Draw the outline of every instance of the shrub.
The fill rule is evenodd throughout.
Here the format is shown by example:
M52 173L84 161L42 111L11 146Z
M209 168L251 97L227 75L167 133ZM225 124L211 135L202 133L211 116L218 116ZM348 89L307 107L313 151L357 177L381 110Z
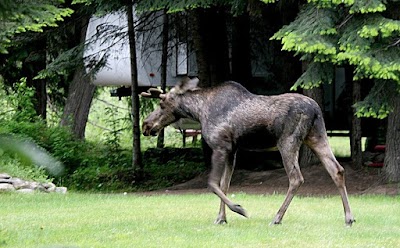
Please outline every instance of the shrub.
M5 173L24 180L30 181L43 182L41 183L53 181L48 176L46 172L43 168L27 165L22 163L18 158L14 158L0 150L0 172Z
M204 162L202 150L198 148L188 148L184 149L180 148L165 148L161 149L157 148L147 149L143 156L144 166L145 181L138 185L138 188L143 189L150 190L168 187L177 184L185 182L206 171L206 167Z
M64 175L50 178L46 170L40 168L40 162L35 165L25 163L10 150L5 156L0 156L0 170L7 172L13 176L40 181L47 180L53 180L56 184L77 190L114 191L141 190L156 189L185 181L204 171L203 163L198 152L177 149L151 150L144 157L144 177L136 178L132 168L132 156L130 145L120 145L124 142L127 124L125 123L127 118L123 115L114 116L115 110L110 107L100 114L107 116L105 123L113 130L100 130L96 137L104 137L95 141L89 141L77 140L68 129L57 125L52 125L36 116L32 102L33 90L27 87L23 79L16 89L16 93L7 95L4 91L0 89L0 99L4 111L0 113L0 135L10 135L14 138L28 141L36 144L49 153L56 161L60 161L64 165ZM166 132L167 140L179 143L182 138L172 130ZM153 108L154 103L149 102L149 110ZM157 141L154 139L146 139L147 143Z
M65 171L63 175L55 178L55 182L71 188L80 189L85 189L102 184L103 180L112 178L114 182L115 174L119 174L120 169L125 169L131 160L130 154L121 151L118 156L111 156L112 149L106 144L97 144L75 139L68 129L61 127L49 127L42 121L39 120L33 123L12 121L0 121L0 134L11 134L18 139L31 140L50 153L53 157L64 165ZM13 163L13 171L17 171L20 166L18 157L14 156L17 162ZM1 156L2 164L8 162ZM36 171L35 167L31 165L30 169ZM110 187L112 183L109 183Z

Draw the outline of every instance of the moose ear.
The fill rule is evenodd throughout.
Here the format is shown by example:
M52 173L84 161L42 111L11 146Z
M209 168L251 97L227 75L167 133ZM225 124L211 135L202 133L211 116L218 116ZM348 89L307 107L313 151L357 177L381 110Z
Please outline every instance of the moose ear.
M196 77L192 79L189 79L191 80L187 83L191 91L192 90L197 89L198 87L199 79Z
M187 91L189 91L193 90L198 89L198 87L199 79L196 77L192 79L188 78L190 77L184 77L180 82L179 81L175 87L175 91L179 94L181 94Z

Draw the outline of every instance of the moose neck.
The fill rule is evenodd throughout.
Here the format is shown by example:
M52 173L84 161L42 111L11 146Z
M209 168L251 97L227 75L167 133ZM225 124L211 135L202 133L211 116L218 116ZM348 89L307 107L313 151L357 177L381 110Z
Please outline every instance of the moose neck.
M179 101L178 110L181 115L186 118L195 119L193 120L201 121L203 115L204 109L205 108L207 108L206 103L206 98L203 93L201 89L196 91L191 92L187 92L184 94L179 96Z

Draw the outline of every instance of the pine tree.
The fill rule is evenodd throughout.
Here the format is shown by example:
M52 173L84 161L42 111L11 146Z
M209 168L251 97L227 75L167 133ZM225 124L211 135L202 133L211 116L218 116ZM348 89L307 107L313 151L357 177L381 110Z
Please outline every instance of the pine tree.
M372 0L368 1L356 0L308 0L308 3L304 5L295 21L279 30L271 39L281 40L284 50L293 51L297 55L301 55L300 59L311 63L309 67L294 85L293 90L299 87L306 88L317 87L323 83L333 82L335 66L350 65L353 69L353 80L370 79L374 80L375 84L367 97L355 105L358 117L365 117L386 118L391 112L395 114L400 112L394 100L399 97L400 83L400 22L399 14L400 10L398 0ZM390 162L391 158L400 157L400 150L387 150L384 172L390 181L400 181L400 162ZM397 148L400 140L395 140ZM390 138L397 136L392 134ZM398 169L390 169L394 166Z
M43 32L45 27L55 27L60 22L73 13L72 9L60 7L63 1L57 1L57 5L53 3L56 1L25 1L3 0L0 3L0 53L7 53L7 47L13 44L11 43L13 35L30 31L33 32Z

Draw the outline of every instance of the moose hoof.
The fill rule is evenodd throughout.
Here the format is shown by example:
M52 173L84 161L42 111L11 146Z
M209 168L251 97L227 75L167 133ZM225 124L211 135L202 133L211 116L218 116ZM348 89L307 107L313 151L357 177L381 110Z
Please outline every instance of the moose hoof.
M274 226L281 225L281 222L279 221L273 221L272 222L271 221L269 225L271 226Z
M241 206L236 204L236 205L231 206L230 208L232 211L237 213L247 218L248 217L246 212Z
M227 223L226 219L222 219L218 218L214 221L214 224L220 225L227 224Z
M356 222L356 221L353 217L352 219L346 220L346 227L351 227L354 222Z
M271 223L270 221L270 226L274 226L279 225L281 224L282 218L281 219L280 215L279 215L275 216L275 217Z

